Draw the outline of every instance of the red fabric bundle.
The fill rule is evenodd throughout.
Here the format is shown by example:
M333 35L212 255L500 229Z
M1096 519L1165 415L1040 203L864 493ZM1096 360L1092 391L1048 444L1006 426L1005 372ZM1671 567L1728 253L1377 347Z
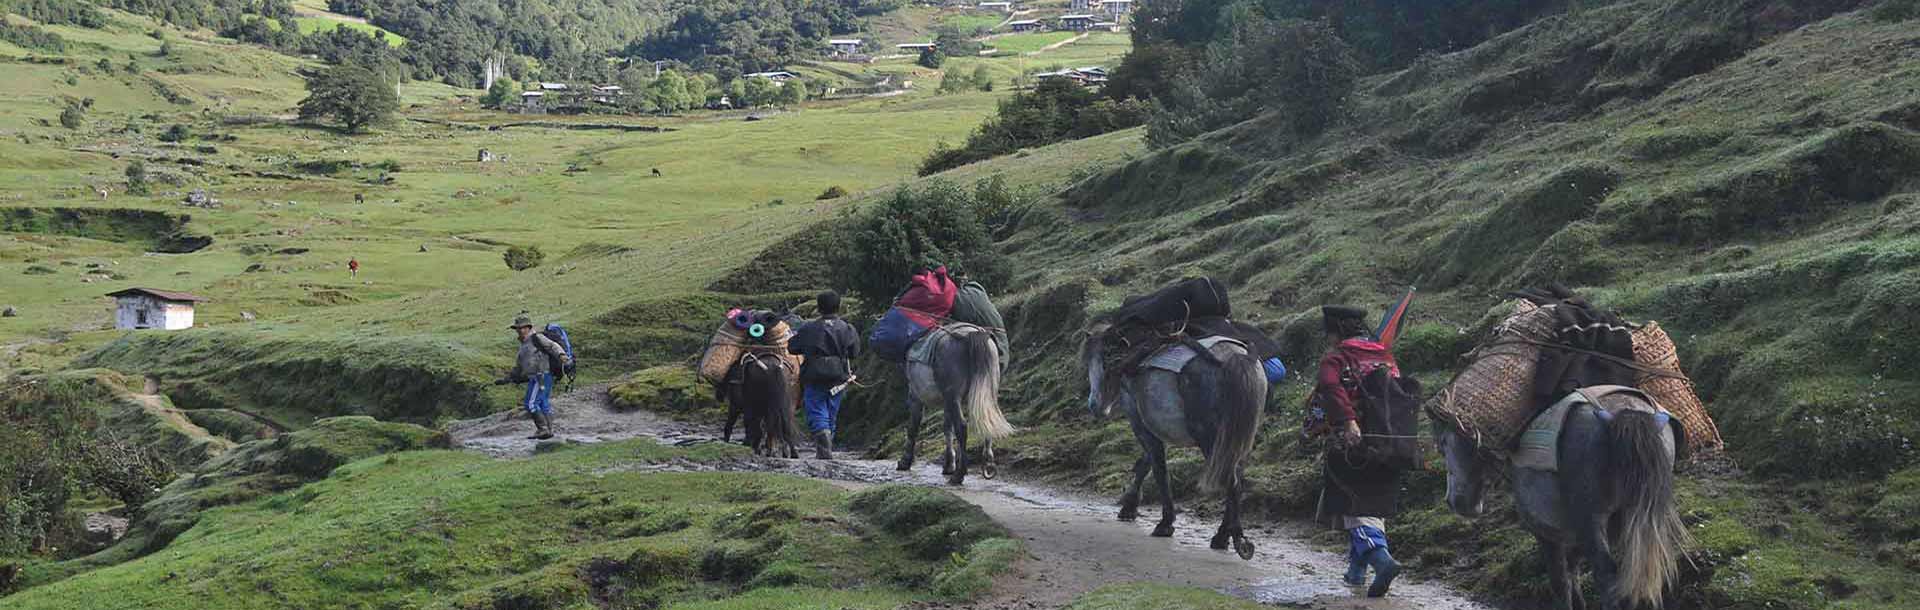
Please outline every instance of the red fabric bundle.
M949 316L959 289L948 275L946 267L942 266L935 269L917 273L911 277L909 289L895 301L895 307L900 309L901 313L925 329L939 325L941 320Z

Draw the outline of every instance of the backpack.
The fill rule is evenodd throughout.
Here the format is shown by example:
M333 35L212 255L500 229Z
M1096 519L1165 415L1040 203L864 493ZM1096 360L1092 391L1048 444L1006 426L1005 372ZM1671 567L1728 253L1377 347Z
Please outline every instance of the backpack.
M546 338L561 346L567 357L564 361L560 358L548 354L550 369L556 376L563 374L568 377L570 384L577 373L577 357L567 332L559 323L549 323L541 333Z
M1364 458L1367 463L1379 464L1402 470L1415 468L1420 462L1418 418L1420 410L1420 383L1409 377L1394 377L1390 368L1380 366L1365 374L1359 382L1359 399L1355 405L1363 436L1356 458Z

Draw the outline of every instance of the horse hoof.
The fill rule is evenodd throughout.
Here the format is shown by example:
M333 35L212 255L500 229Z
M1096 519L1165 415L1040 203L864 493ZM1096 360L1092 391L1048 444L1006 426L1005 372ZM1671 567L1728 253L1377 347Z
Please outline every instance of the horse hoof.
M1160 524L1155 528L1151 534L1152 537L1171 537L1175 531L1171 524Z
M896 471L910 471L913 465L913 460L900 460L896 466Z
M1255 554L1255 548L1254 544L1243 536L1235 536L1232 541L1234 550L1238 556L1244 560L1251 560Z
M1227 550L1229 547L1229 537L1225 535L1217 535L1210 540L1210 549L1215 550Z
M948 486L963 486L964 480L964 475L954 475L948 477L947 482Z
M986 480L993 480L997 475L997 468L993 465L989 464L984 467L982 475Z
M1137 510L1127 509L1123 508L1118 516L1118 520L1124 522L1133 522L1137 520L1138 514Z

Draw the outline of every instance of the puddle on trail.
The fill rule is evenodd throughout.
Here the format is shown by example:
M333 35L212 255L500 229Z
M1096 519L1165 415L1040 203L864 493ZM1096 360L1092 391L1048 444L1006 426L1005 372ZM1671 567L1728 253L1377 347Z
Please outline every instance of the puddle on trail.
M1115 500L1050 489L1003 478L987 480L976 471L961 488L947 487L938 462L917 464L912 472L897 472L892 461L863 460L844 452L837 460L744 458L705 462L682 460L614 465L605 471L689 471L770 472L828 480L853 488L876 484L899 483L945 487L980 507L1025 540L1034 560L1027 562L1028 590L1015 593L1027 606L1054 607L1103 584L1132 581L1149 581L1206 588L1267 604L1323 609L1446 610L1484 610L1488 608L1444 587L1413 580L1418 574L1404 574L1386 599L1367 599L1338 580L1345 567L1344 556L1318 549L1305 542L1306 526L1254 524L1246 532L1258 549L1251 562L1207 546L1219 523L1186 512L1179 515L1173 539L1149 537L1158 516L1158 504L1143 505L1140 519L1133 523L1117 522ZM620 413L593 405L594 399L569 397L576 405L557 404L559 442L593 443L642 437L677 446L718 442L716 434L645 412ZM525 419L503 414L454 424L449 429L463 447L498 457L522 457L534 454L535 442L523 438L531 426Z

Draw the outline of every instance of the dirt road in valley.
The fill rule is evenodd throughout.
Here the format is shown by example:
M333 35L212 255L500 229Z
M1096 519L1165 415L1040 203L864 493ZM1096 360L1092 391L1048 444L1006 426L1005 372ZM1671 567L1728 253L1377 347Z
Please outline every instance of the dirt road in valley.
M1305 542L1297 526L1253 525L1247 533L1259 549L1253 561L1243 561L1228 551L1211 551L1206 544L1217 523L1182 514L1175 538L1152 538L1148 534L1158 517L1156 504L1145 505L1137 523L1118 522L1113 500L1006 479L988 480L975 475L961 488L946 488L975 504L1026 542L1030 557L998 584L992 598L954 608L1003 609L1056 608L1104 584L1143 581L1205 588L1270 604L1322 609L1439 610L1487 610L1458 592L1405 575L1386 599L1366 599L1338 581L1345 564L1343 556L1315 549ZM554 399L557 442L591 443L640 438L678 445L717 442L717 430L701 429L645 411L620 412L612 409L604 386L593 386ZM851 489L888 482L945 487L937 462L899 473L890 461L863 460L848 452L833 461L744 458L718 462L649 464L641 468L660 471L744 471L781 473L827 480ZM532 456L537 443L524 438L533 427L522 413L508 412L450 425L450 432L462 447L504 459Z

